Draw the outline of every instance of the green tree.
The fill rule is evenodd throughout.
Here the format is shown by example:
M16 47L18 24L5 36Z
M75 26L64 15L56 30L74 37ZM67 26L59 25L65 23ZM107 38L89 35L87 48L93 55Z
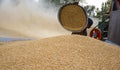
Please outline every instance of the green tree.
M103 18L103 14L104 15L110 11L111 4L111 0L107 0L105 3L102 3L101 7L102 5L101 11L99 11L97 12L97 16L100 20L101 19Z
M88 6L84 6L84 8L88 14L90 16L94 16L94 14L95 6L86 5ZM93 14L92 15L92 13L93 13Z

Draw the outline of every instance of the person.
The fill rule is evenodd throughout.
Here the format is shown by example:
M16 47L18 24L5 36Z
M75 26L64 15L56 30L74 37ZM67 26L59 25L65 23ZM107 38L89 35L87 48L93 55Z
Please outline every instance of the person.
M82 35L87 36L87 28L90 28L93 24L93 20L90 18L88 18L88 22L87 26L83 31L79 32L72 32L72 34Z
M114 0L115 5L117 10L119 10L120 8L120 0Z
M120 0L113 0L115 4L116 5L112 5L116 7L116 8L115 12L114 10L111 10L110 15L110 19L108 31L108 41L112 42L118 45L120 45L120 16L119 18L120 14Z

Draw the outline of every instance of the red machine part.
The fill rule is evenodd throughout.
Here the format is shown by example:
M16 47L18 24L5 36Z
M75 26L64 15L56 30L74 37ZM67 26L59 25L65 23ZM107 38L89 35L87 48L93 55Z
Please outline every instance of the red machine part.
M92 37L96 39L101 40L102 38L102 33L100 29L96 28L92 30L91 29L90 36L91 37Z

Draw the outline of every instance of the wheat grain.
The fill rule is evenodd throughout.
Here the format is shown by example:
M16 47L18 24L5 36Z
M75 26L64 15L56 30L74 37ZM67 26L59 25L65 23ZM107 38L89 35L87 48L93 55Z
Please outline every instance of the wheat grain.
M0 45L0 70L89 70L87 69L94 70L119 70L120 68L120 49L119 47L110 45L102 42L98 40L93 39L89 37L87 37L74 35L72 36L64 36L49 38L44 39L35 41L15 42L5 45Z

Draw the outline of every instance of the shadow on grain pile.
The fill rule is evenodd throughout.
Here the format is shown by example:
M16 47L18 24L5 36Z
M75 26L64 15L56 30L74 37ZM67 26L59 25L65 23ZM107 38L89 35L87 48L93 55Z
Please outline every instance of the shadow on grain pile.
M103 69L112 70L119 70L120 66L120 49L119 47L110 45L105 43L88 37L80 36L72 35L74 36L68 35L67 36L63 36L48 38L43 39L39 40L20 42L13 43L1 46L0 47L0 69L3 70L10 70L8 69L15 70L30 70L28 69L37 70L83 70L90 69L105 70Z

